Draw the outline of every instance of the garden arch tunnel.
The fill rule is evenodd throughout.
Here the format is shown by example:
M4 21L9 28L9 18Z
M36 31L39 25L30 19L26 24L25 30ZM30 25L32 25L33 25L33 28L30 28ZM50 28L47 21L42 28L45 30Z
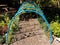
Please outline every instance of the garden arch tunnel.
M37 4L33 2L24 2L19 8L17 12L14 16L14 18L13 16L10 22L9 21L8 30L6 36L6 41L7 45L8 45L8 35L11 30L10 29L11 26L13 21L14 21L16 17L23 13L28 13L33 12L37 14L42 17L42 18L45 22L49 30L50 26L50 25L47 20L45 16L39 6L37 6ZM50 29L50 43L52 43L52 31ZM16 21L17 21L17 20L16 19Z

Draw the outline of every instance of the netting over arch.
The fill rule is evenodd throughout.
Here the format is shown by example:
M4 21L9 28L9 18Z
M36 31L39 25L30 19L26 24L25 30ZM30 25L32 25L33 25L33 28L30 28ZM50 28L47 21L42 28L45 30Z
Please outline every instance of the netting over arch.
M33 12L37 14L39 14L39 17L40 15L45 22L49 30L50 26L50 25L47 20L45 16L40 8L41 7L36 6L38 5L33 2L24 2L19 8L17 12L14 16L14 18L13 16L8 26L8 30L6 36L6 41L7 45L8 45L9 41L8 40L10 33L11 35L11 29L12 31L11 27L13 22L15 22L17 24L19 20L20 19L16 17L19 17L20 14ZM50 29L50 43L52 43L52 31Z

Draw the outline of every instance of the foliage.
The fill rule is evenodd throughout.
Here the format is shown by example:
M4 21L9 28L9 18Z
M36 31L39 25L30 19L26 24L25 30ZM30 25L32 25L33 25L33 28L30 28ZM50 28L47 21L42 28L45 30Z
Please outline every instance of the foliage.
M7 14L3 15L1 15L0 18L0 43L6 42L5 41L5 34L8 27L8 24L10 20Z
M0 23L0 34L2 34L7 30L8 26L7 26L10 20L9 17L5 16L4 17L3 19L5 20L1 20Z
M11 42L12 37L12 33L9 33L8 36L8 44L12 43Z
M13 20L12 24L11 24L10 29L11 31L9 31L9 33L8 33L8 43L10 43L11 42L12 34L15 34L15 32L17 32L18 29L17 27L18 26L19 16L15 17L15 19ZM1 16L0 17L1 17L1 21L0 21L0 30L2 31L3 30L5 24L7 24L7 27L10 21L10 17L8 16L8 14L6 14L4 15L4 18L1 17ZM5 34L3 34L2 36L0 35L0 43L1 43L5 41L5 37L4 36L5 36ZM3 35L4 35L4 36ZM4 37L4 38L3 38Z
M3 19L1 22L0 20L0 26L2 26L3 27L5 23L4 23Z
M1 17L3 16L0 16L1 20L0 22L0 26L2 26L2 28L5 24L9 25L8 24L10 20L8 16L6 14L5 16Z
M0 35L0 43L2 43L6 41L5 38L6 37L5 34L4 35Z
M59 24L56 20L56 22L51 22L51 28L53 32L54 35L58 37L60 37L60 22Z
M19 16L16 16L14 20L11 22L10 29L11 30L14 32L17 30L18 30L18 28Z
M14 20L13 18L13 21L11 23L8 34L8 44L11 43L12 38L12 34L13 36L18 30L18 28L19 16L16 16Z

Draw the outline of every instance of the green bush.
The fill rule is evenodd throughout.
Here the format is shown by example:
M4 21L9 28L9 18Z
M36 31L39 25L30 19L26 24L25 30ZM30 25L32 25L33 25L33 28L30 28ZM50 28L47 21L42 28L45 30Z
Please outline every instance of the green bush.
M51 22L51 28L52 30L54 35L58 37L60 37L60 22L59 24L57 20L56 22Z

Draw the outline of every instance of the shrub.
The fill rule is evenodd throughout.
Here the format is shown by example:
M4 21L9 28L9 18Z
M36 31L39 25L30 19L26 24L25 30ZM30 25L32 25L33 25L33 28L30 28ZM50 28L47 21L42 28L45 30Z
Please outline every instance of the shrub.
M59 24L57 20L56 22L51 22L51 28L52 30L54 35L58 37L60 37L60 22Z

